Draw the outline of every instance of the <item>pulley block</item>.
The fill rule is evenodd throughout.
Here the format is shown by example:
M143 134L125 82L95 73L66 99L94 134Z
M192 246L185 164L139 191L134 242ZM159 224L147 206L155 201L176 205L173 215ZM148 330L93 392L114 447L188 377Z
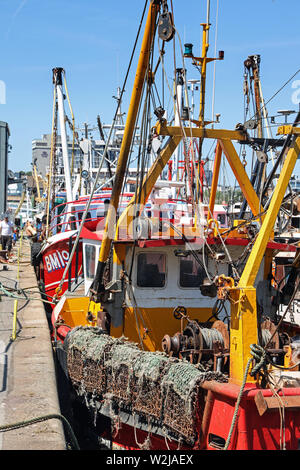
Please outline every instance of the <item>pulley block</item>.
M171 40L174 36L175 28L174 29L173 19L171 13L167 11L164 11L164 12L160 14L158 22L158 34L160 39L167 42Z

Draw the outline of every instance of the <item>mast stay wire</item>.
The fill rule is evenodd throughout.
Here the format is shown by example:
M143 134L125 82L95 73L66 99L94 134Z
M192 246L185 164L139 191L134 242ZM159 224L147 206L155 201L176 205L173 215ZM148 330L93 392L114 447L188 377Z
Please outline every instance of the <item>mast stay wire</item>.
M230 263L231 263L233 270L239 278L238 273L235 266L234 266L229 252L219 232L217 227L216 227L220 239L222 244L223 244L224 250L227 254ZM186 78L185 73L185 64L183 51L180 36L177 30L174 25L175 31L178 37L180 47L183 66L183 70L184 78ZM200 221L201 217L199 211L199 206L192 197L192 204L197 215ZM208 271L204 257L204 250L202 250L203 258L203 262L208 279L212 281L211 277ZM191 148L192 162L194 169L196 169L194 150L193 145ZM184 140L188 140L184 130L182 123L182 118L179 119L180 125ZM187 101L187 105L189 108L189 103L187 90L186 79L184 79L185 89L185 93ZM209 251L213 254L212 250L207 242L205 235L204 240L207 247ZM167 75L165 70L163 57L161 61L165 76L167 79ZM201 184L198 172L194 170L199 185ZM171 89L169 85L168 81L166 79L170 93L173 97L173 101L175 101ZM192 133L192 128L191 121L189 121L190 130L191 134L191 138L193 138ZM160 47L158 52L162 53L161 52Z
M216 230L219 238L223 246L224 251L227 255L229 262L235 275L238 279L241 278L239 274L228 250L220 233L216 223ZM185 67L184 56L180 36L178 32L175 27L178 38L180 46L181 53L183 65L184 77L185 75ZM194 168L196 168L195 161L194 150L192 145L192 157ZM182 124L182 120L180 118L180 125L185 139L187 138ZM208 249L212 254L212 251L204 235L204 241ZM195 205L197 210L197 214L200 220L199 204L196 203ZM188 101L186 80L184 80L186 91L186 97ZM190 119L189 123L191 135L192 138L192 127ZM200 185L200 180L198 172L194 172L197 176ZM208 207L210 213L210 217L213 218L213 215ZM204 250L202 250L203 256L203 262L204 260ZM187 106L189 107L189 102L187 102ZM209 274L208 276L209 280L211 281Z
M202 250L203 260L203 264L199 259L192 247L190 243L189 244L192 255L196 255L195 258L198 263L204 268L207 276L210 281L212 280L211 275L208 271L206 264L204 250ZM162 58L161 62L164 73L170 93L170 96L172 96L174 101L174 97L171 89L168 82L163 60ZM180 43L183 65L184 77L185 75L184 57L183 53L179 34L175 27L176 34L178 35L179 43ZM198 211L198 216L200 221L200 215L198 206L192 198L192 203L194 207L194 210ZM195 161L193 144L192 147L192 160L194 168L196 168ZM182 125L182 121L180 118L180 124L184 139L187 139L184 129ZM186 86L186 80L184 80L185 86L186 96L187 102L187 106L189 106L188 97ZM206 241L206 238L204 237L205 242L209 250L212 252L211 248L209 246ZM194 172L197 176L199 178L198 172ZM160 47L158 47L159 52L161 53ZM172 223L172 228L176 230ZM191 125L191 120L190 123L190 128L192 129ZM192 136L192 130L191 131Z
M150 148L151 144L151 140L147 141L150 135L151 127L151 99L155 110L155 99L154 99L152 87L155 82L154 79L154 75L152 72L153 68L154 50L154 42L153 44L151 54L151 66L149 60L144 86L143 95L145 92L145 100L142 115L141 124L141 128L138 158L138 167L136 177L136 182L134 206L134 217L137 218L140 216L140 205L142 194L142 186L145 174L146 168L148 169L149 165L149 156L151 159L151 152ZM132 251L131 263L128 277L130 283L131 281L134 260L135 244ZM139 212L137 217L136 205L138 205ZM141 111L141 103L140 105L139 114ZM146 77L152 77L150 80ZM138 193L138 199L136 198ZM155 73L157 70L156 66ZM155 28L157 28L157 23ZM158 97L160 102L159 95Z
M136 204L138 204L139 215L140 217L140 207L139 207L142 195L142 185L146 169L149 165L149 156L151 153L149 150L150 141L147 143L151 128L151 100L153 101L153 105L155 108L155 100L153 94L152 86L154 82L154 75L152 75L153 63L153 48L152 46L151 55L151 67L149 60L148 69L144 81L142 94L146 94L142 113L140 139L139 143L138 160L138 165L136 177L135 197L134 206L134 218L136 218ZM148 330L141 310L137 303L132 285L132 273L134 261L135 247L135 243L132 250L129 274L126 272L123 273L133 305L137 331L139 337L141 348L144 349L143 340L141 336L138 317L139 315L145 335ZM141 101L139 105L138 116L141 114ZM130 160L127 165L127 172L129 167ZM137 201L137 194L139 188L138 199ZM148 78L152 76L153 80Z
M176 28L174 26L177 35L181 53L183 68L184 81L185 91L185 95L187 102L188 110L189 108L189 102L187 90L186 79L186 73L184 56L182 46L181 39L179 34ZM191 187L191 199L194 210L197 216L200 223L201 217L199 208L199 204L194 199L195 196L193 192ZM199 174L196 170L195 156L194 147L192 144L191 148L191 152L192 162L194 171L200 188L201 184ZM202 249L202 257L203 265L207 276L211 283L212 279L208 269L206 263L204 249ZM187 138L183 125L181 116L179 116L179 121L184 143L185 145ZM193 141L191 121L189 119L189 125L191 133L191 140ZM205 235L203 238L205 243L207 247L211 250L208 244ZM175 51L174 52L174 65L176 71L176 66ZM177 109L179 109L178 102L178 98L176 93ZM189 182L191 186L191 184L190 173L189 174ZM174 47L175 45L175 38L174 40ZM174 101L174 107L175 105L175 99ZM198 263L201 265L202 263Z
M263 111L261 110L272 100L276 97L295 76L300 72L300 67L282 86L266 101L268 102L264 102L263 106L261 107L259 111ZM255 117L256 113L252 116L251 120L252 119Z
M144 151L146 147L145 143L146 141L146 137L145 134L142 140L140 137L139 144L138 156L134 159L138 161L138 169L136 177L135 200L134 204L136 204L136 199L138 184L138 180L140 180L139 185L141 188L142 181L142 177L144 174L144 163L143 164L143 171L141 176L140 173L140 162L141 148L143 148L142 155L142 162L144 162L144 155ZM147 91L146 91L148 98L149 98L152 91L151 86L149 89L150 81L150 77L153 77L153 84L154 82L154 77L159 65L159 60L155 68L155 72L153 73L151 72L153 68L153 49L154 45L152 44L151 48L150 55L152 54L152 66L150 71L149 64L146 72L144 81L143 85L142 96L144 96L146 84L147 86ZM130 164L133 162L131 158L133 145L136 135L137 127L136 125L134 136L132 140L131 146L130 157L128 160L126 171L126 176L128 173ZM145 120L145 110L146 105L145 103L143 113L141 130L141 134L145 132L145 128L144 124ZM136 123L138 121L141 113L142 99L139 104ZM126 178L124 178L123 185L123 189L125 186ZM156 30L158 24L157 21L154 29ZM160 102L160 99L157 91L158 98ZM148 118L150 124L150 115ZM141 192L140 194L139 200L140 202ZM152 97L154 100L154 93ZM122 200L122 194L121 197Z
M263 102L263 104L259 111L266 110L266 105L274 99L291 81L300 71L300 69L298 69L279 89L265 102ZM265 194L266 190L267 187L270 182L269 180L270 178L270 176L269 176L265 185L263 188L263 194ZM294 125L297 125L298 123L297 117L295 121L294 120ZM276 163L274 163L273 168L273 173L276 166ZM253 119L257 113L255 113L252 117L251 119ZM277 140L282 140L283 137L281 137L281 138Z
M259 83L260 95L262 99L262 105L260 109L258 110L253 109L253 113L252 117L249 112L249 120L251 120L256 117L258 113L262 111L264 115L264 119L266 120L266 126L265 126L269 134L271 128L270 124L268 120L268 115L266 107L266 105L274 99L277 94L279 94L285 87L300 71L300 69L298 69L272 96L265 102L262 93L261 86L261 82L259 79ZM250 83L250 91L252 99L252 104L254 109L254 107L253 90L251 84L252 86L252 81L249 75ZM247 106L244 116L244 121L246 121L247 115L250 110ZM275 162L274 164L273 152L271 148L271 155L273 166L274 166ZM277 141L279 141L283 139L285 137L281 136L283 137L279 137ZM253 167L253 163L254 153L253 151L252 160L252 165ZM248 76L249 72L248 70L247 74ZM244 104L244 108L245 110L245 106ZM277 125L274 127L278 127Z
M50 205L51 190L51 186L53 174L54 154L55 150L54 139L54 135L56 123L57 102L56 99L56 87L54 87L53 94L53 106L52 123L51 138L50 161L50 167L48 179L47 205L46 224L46 236L48 236L49 230Z
M67 273L71 264L80 236L93 197L100 174L103 163L107 154L107 152L112 133L116 122L119 106L118 102L112 125L109 134L98 170L94 182L91 193L81 220L80 226L79 226L76 238L67 264L64 271L59 285L56 291L55 299L60 291ZM120 95L120 99L122 99L129 74L133 60L144 17L148 1L149 0L145 0L145 2L139 26L137 34L135 40L129 63Z
M239 279L239 274L232 260L229 252L223 240L217 226L216 230L223 246L224 250L228 257L229 262L231 265L234 273ZM163 54L161 49L159 45L159 37L158 39L158 49L160 56L162 68L165 76L166 82L168 86L170 92L170 96L173 96L173 101L175 102L173 94L167 78L166 70L165 70ZM178 37L181 52L183 67L183 73L185 79L185 65L184 56L181 43L180 36L177 30L174 25L175 31ZM192 197L192 203L196 212L198 216L199 220L201 219L199 211L199 206ZM179 120L184 140L185 142L187 139L182 123L182 119ZM194 149L192 145L192 162L195 170L196 167ZM186 80L184 80L185 86L185 94L187 101L187 106L189 106L187 89ZM213 254L212 250L207 242L206 237L203 237L206 245L209 251ZM208 272L204 258L203 260L204 264L206 273L211 282L211 278ZM198 182L200 185L200 180L199 175L197 171L195 171L196 177L198 178ZM192 139L192 130L191 121L189 121L190 129ZM202 250L203 255L204 257L204 250ZM172 6L172 0L171 1Z
M170 96L173 97L173 101L175 101L174 98L168 79L165 68L164 63L164 59L163 55L164 53L160 47L159 42L159 36L158 38L158 49L160 56L160 62L162 67L163 73L165 76L165 80L169 89L170 93ZM198 257L196 252L193 249L191 245L187 242L190 247L192 254L195 254L195 258L201 266L202 264ZM211 280L210 274L209 274L204 260L203 266L209 279ZM177 31L176 30L177 35L178 35L181 48L182 56L183 57L182 47L181 45L180 38ZM180 118L180 124L184 135L184 130L182 126L182 122ZM184 65L184 57L183 59L183 67ZM187 96L187 90L185 90L186 92L186 98ZM156 66L155 72L157 71L157 67ZM192 149L192 154L194 151L194 149ZM184 75L185 73L185 67L184 69ZM176 230L174 226L172 228ZM204 254L204 250L202 250L203 252L203 256ZM193 158L194 163L195 165L195 161ZM163 42L163 47L164 45L164 40ZM140 180L140 184L141 182L143 180ZM200 177L197 174L198 178ZM185 134L185 138L186 140L186 136ZM199 216L200 218L200 213ZM130 275L129 278L130 280Z
M68 102L72 119L73 133L72 146L72 150L71 169L71 178L73 174L74 161L74 157L75 137L75 120L73 110L72 108L68 90L66 78L66 74L64 69L63 68L64 85Z

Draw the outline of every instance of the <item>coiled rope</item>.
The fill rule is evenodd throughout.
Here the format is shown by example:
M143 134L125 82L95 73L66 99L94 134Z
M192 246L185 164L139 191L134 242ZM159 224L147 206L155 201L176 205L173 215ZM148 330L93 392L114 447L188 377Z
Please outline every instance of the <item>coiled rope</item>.
M74 450L80 450L78 442L71 426L67 419L63 415L57 414L49 414L47 415L38 417L28 420L10 424L0 426L0 432L3 432L13 430L33 424L51 419L59 419L65 424L70 438L71 446Z
M222 335L217 329L213 328L200 328L201 333L206 345L208 349L212 349L215 342L220 342L221 345L224 346L224 339Z

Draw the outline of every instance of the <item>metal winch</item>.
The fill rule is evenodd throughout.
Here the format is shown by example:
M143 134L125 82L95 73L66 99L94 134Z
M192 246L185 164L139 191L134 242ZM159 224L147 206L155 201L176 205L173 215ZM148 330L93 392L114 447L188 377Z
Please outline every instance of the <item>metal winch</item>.
M187 360L195 365L201 363L216 371L224 371L227 367L229 362L228 360L230 349L230 341L228 328L226 324L220 320L212 322L201 323L197 320L191 320L187 315L185 307L179 306L173 310L174 317L181 321L181 329L172 336L166 334L162 340L162 348L165 353L173 357ZM286 347L290 343L290 339L287 334L282 333L278 333L276 327L269 319L265 319L260 325L259 332L259 344L267 350L274 363L282 363L286 351Z
M229 353L229 335L227 327L222 321L218 320L210 324L202 324L198 321L189 319L186 314L186 308L179 306L173 312L174 317L181 320L181 331L176 333L175 336L165 335L162 341L162 348L165 353L181 359L185 359L194 364L198 364L201 361L213 361L213 370L220 370L221 364L225 364ZM184 327L183 324L184 319L187 323Z

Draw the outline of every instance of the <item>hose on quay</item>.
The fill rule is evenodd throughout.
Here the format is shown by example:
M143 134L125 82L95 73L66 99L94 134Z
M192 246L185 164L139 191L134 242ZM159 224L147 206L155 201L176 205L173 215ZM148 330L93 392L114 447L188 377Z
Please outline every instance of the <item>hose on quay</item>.
M8 297L16 300L31 301L41 301L41 302L50 304L55 305L55 303L41 298L39 297L28 297L27 292L25 292L25 289L19 288L20 289L9 288L5 286L0 281L0 298L3 297ZM38 292L30 292L29 293L35 294ZM24 297L20 295L23 293Z
M3 432L13 430L33 424L50 419L60 419L66 426L67 431L69 435L70 439L71 446L73 450L80 450L80 448L77 439L71 426L67 419L63 415L57 414L50 414L38 417L28 420L10 424L0 426L0 432Z

